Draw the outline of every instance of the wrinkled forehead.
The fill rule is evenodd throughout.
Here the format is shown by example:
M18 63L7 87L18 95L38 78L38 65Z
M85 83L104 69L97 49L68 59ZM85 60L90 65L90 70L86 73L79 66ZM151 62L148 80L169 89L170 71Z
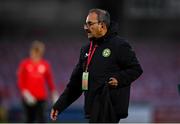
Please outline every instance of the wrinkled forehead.
M98 19L97 15L94 11L93 13L89 13L86 19L86 23L89 22L96 22Z

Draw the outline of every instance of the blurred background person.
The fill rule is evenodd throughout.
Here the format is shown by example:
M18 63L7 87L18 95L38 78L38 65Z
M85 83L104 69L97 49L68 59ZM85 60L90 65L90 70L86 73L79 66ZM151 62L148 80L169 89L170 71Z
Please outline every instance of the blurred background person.
M44 122L46 121L45 116L45 104L47 100L47 93L45 85L46 85L45 82L47 79L47 83L49 88L52 95L52 100L54 103L58 96L52 76L52 73L50 65L47 61L43 59L43 57L45 50L45 46L43 42L38 41L34 41L31 47L30 52L30 57L23 60L22 61L19 66L18 71L17 78L18 76L18 86L20 91L22 95L23 106L24 106L26 118L26 122Z

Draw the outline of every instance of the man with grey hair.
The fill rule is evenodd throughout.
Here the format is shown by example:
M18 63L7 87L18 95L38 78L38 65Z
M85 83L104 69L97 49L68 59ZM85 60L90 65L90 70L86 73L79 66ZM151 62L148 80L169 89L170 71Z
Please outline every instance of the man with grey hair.
M128 42L124 39L118 36L117 30L117 26L112 22L110 22L110 16L108 12L104 10L100 9L91 9L86 19L86 23L84 24L84 28L87 33L88 38L90 42L88 44L81 48L79 61L72 73L70 80L67 86L62 94L52 108L50 116L52 120L56 120L58 115L68 107L72 103L81 96L84 91L85 103L84 107L85 111L85 117L89 119L89 122L108 122L112 123L115 122L119 122L121 118L126 118L128 115L129 100L131 83L139 77L142 73L142 69L137 59L134 51Z

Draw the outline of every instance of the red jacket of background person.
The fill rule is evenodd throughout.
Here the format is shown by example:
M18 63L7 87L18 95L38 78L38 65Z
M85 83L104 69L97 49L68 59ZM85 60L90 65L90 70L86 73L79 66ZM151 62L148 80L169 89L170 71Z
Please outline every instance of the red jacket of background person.
M52 93L55 89L54 81L53 81L51 68L49 64L46 60L42 59L36 63L34 62L29 58L27 59L25 59L20 63L17 74L18 76L18 86L20 89L22 94L23 90L27 90L38 100L46 100L47 98L46 82L48 85L48 87Z

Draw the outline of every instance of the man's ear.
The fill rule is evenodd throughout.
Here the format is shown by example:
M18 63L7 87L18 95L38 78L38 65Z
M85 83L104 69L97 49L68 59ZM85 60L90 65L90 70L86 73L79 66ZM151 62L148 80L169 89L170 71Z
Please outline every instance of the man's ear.
M105 26L103 22L101 22L101 28L105 28L103 27Z
M105 23L102 23L102 27L103 29L107 28Z

